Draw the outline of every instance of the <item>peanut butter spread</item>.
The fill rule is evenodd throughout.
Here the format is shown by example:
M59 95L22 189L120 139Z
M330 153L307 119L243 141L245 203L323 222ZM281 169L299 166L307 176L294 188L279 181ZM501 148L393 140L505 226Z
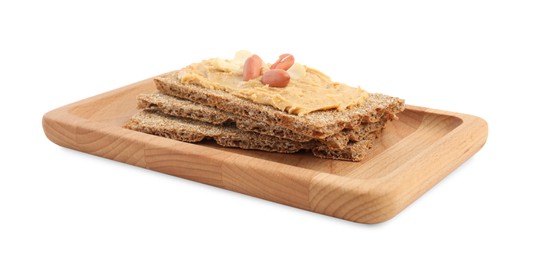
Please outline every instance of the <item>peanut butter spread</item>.
M354 88L347 85L331 81L329 77L317 70L298 64L303 72L300 77L292 76L287 86L283 88L271 87L260 82L261 77L247 81L242 81L244 60L240 59L227 60L215 58L192 64L181 70L178 77L182 84L192 84L211 89L222 90L239 97L247 99L260 104L270 105L282 111L301 116L314 111L334 109L339 110L344 110L352 106L364 104L369 94L359 87ZM268 64L264 64L261 70L265 71L269 69Z

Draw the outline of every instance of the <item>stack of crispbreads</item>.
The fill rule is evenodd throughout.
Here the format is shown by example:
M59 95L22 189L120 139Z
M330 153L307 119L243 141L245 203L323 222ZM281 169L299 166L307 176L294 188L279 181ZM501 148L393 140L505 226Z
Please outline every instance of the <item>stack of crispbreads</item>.
M138 96L138 108L142 110L133 116L126 124L125 128L187 142L199 142L206 139L213 139L218 144L222 146L282 153L292 153L302 150L309 150L317 157L343 160L358 161L363 159L388 122L396 118L396 114L404 110L404 100L381 94L369 94L365 103L342 110L328 110L316 111L302 115L292 114L265 104L259 104L220 89L213 89L192 83L184 83L180 79L180 71L174 71L155 78L158 91L150 94L142 94Z

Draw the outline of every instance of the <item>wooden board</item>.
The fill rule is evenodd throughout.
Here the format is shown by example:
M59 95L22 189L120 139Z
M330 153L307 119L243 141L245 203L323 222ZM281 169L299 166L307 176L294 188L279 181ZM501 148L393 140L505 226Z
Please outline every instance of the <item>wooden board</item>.
M390 219L432 187L480 149L485 143L487 136L487 123L482 119L474 116L413 106L408 106L406 111L399 115L399 120L390 123L365 160L357 163L316 158L305 152L289 155L221 147L211 143L194 144L177 141L125 129L121 127L136 111L136 95L153 92L156 88L151 79L143 81L68 105L49 112L43 116L43 128L48 138L58 145L122 162L250 195L272 201L356 222L377 223Z

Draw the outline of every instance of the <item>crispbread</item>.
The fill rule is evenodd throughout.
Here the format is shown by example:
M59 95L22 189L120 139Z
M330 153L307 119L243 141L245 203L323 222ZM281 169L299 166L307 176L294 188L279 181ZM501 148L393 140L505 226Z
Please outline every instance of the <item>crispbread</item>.
M404 110L404 100L397 98L381 94L369 94L369 98L365 104L361 106L354 106L342 111L335 110L319 111L314 112L301 116L290 114L267 105L258 104L231 94L221 90L209 89L195 85L185 85L180 82L178 76L178 71L174 71L155 78L154 80L159 91L169 95L185 99L231 113L269 124L284 127L302 135L310 137L314 139L323 139L339 132L345 129L351 129L361 124L361 122L377 122L386 114L395 114Z
M261 134L274 136L299 142L307 142L313 140L313 138L296 133L284 127L270 125L262 121L259 121L219 110L212 107L201 105L190 101L170 96L159 92L148 94L142 94L138 96L138 109L150 109L157 110L168 115L188 118L213 124L222 124L234 122L237 127L242 130L256 132ZM385 113L378 122L370 123L363 123L352 129L347 129L323 139L316 139L330 149L342 149L351 141L358 141L364 138L370 133L384 128L386 123L394 117L394 114Z
M201 105L188 100L181 99L158 92L148 94L140 94L137 98L138 102L137 107L140 109L156 109L168 115L188 118L213 124L223 124L229 122L235 122L239 129L256 132L263 134L271 135L300 142L306 142L312 140L312 138L298 134L284 128L276 126L271 126L262 122L239 116L226 112L218 110L212 107Z
M358 161L363 158L372 144L375 135L371 133L368 139L352 142L343 149L333 150L315 141L305 142L298 142L266 135L240 130L233 126L216 125L190 119L166 115L160 112L147 110L142 110L130 118L124 127L130 129L146 133L188 142L199 142L205 139L214 139L219 145L229 147L238 147L244 149L252 149L282 153L292 153L302 150L312 150L313 154L318 157L325 158Z
M327 159L347 160L352 161L359 161L363 160L365 156L372 147L374 141L365 139L355 142L349 142L349 144L342 149L327 149L323 146L314 148L312 148L312 153L317 157Z

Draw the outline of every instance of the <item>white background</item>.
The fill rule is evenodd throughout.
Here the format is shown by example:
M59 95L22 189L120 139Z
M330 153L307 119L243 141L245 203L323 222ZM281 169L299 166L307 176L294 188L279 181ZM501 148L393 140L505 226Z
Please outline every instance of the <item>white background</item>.
M284 1L242 2L220 1L128 2L98 1L1 1L0 6L1 165L0 176L0 259L265 259L362 258L457 259L462 258L533 259L533 225L534 172L532 168L532 91L534 87L534 9L525 1L372 1L349 4L330 1ZM426 194L390 221L376 225L358 224L281 205L62 148L47 140L41 128L41 115L52 109L211 57L231 58L238 49L248 49L273 62L279 53L292 52L298 61L324 71L335 80L404 98L410 104L477 115L489 122L489 138L483 149Z

